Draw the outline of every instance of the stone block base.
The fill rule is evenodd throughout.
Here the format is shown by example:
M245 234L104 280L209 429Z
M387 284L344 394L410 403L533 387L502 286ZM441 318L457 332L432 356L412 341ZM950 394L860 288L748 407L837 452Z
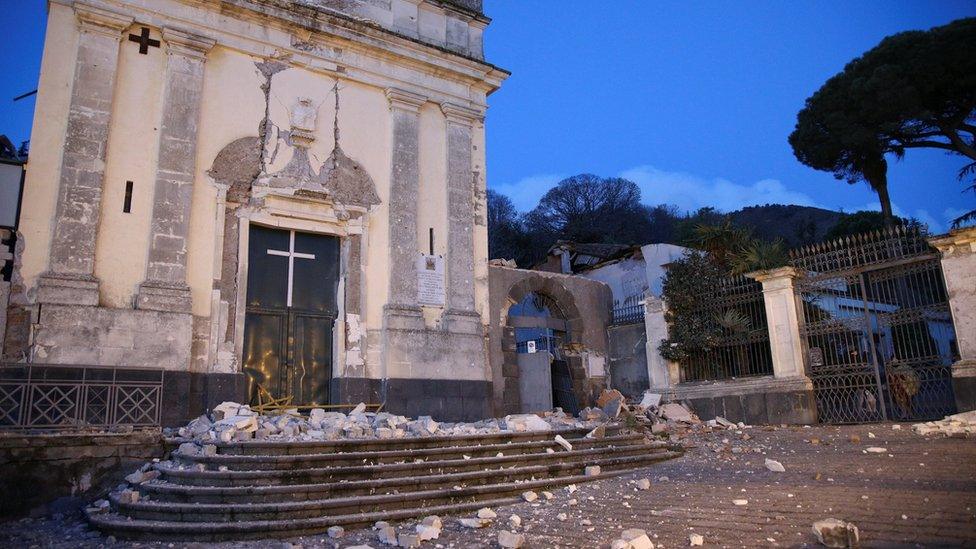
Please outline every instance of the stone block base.
M42 303L90 306L97 306L99 298L99 284L97 279L91 276L51 273L46 273L39 276L37 292L37 302Z
M442 379L407 379L399 378L384 380L364 378L334 378L331 384L332 400L337 403L354 404L359 402L378 403L385 402L384 410L413 418L422 415L429 415L440 421L475 421L491 417L490 405L492 392L490 382L485 381Z
M155 368L167 370L185 371L189 369L192 338L192 316L187 313L180 313L55 304L42 304L31 352L32 362L46 364L75 364Z
M0 500L0 518L10 518L59 512L69 512L102 495L122 481L123 477L151 459L163 457L167 449L159 430L124 434L53 434L11 435L0 438L0 493L5 494Z
M960 361L953 365L953 371L952 384L958 413L976 410L976 361Z
M136 300L137 309L170 312L187 313L191 312L191 297L190 288L185 285L168 285L163 283L147 281L141 284Z
M815 424L817 420L816 402L811 381L806 378L780 379L764 377L738 380L680 384L667 393L664 398L689 402L695 412L703 421L720 416L730 421L756 425L767 424Z

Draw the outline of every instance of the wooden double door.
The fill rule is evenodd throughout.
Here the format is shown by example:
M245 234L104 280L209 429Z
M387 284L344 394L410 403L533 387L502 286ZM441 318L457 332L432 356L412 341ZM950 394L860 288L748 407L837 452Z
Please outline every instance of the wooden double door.
M340 267L339 238L252 225L249 232L247 284L243 358L243 370L247 377L249 399L257 403L259 386L276 398L291 396L295 405L329 404L329 390L333 372L333 331L338 312L338 291Z

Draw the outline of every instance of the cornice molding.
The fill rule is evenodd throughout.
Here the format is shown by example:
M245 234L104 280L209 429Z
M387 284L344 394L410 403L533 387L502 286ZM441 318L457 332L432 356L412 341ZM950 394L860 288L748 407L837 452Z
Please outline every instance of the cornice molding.
M133 17L83 3L75 2L73 8L83 32L93 32L113 37L119 41L122 37L122 32L134 23Z
M181 30L169 27L164 27L161 32L163 40L165 41L169 52L191 58L205 60L207 53L213 48L216 43L214 39L207 37L194 34Z
M397 88L387 88L385 92L389 102L391 109L396 109L414 112L419 112L420 107L425 104L428 100L426 96L404 90Z
M475 109L448 102L440 104L441 109L445 116L448 122L471 126L477 122L481 122L484 117L484 112L480 110Z

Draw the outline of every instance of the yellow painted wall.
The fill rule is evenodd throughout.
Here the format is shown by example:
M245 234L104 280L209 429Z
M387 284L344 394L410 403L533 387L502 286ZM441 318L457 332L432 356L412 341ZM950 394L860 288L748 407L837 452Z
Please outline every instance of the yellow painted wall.
M140 54L137 47L121 47L119 57L108 141L100 220L97 236L94 274L100 281L100 305L116 308L131 308L140 283L145 279L153 204L166 60L165 47L148 49L146 54ZM131 213L122 212L126 180L134 182ZM149 38L160 40L159 32L152 30Z
M20 228L25 244L20 272L28 287L34 286L38 275L47 270L49 262L49 249L55 215L60 173L61 155L64 143L68 111L75 67L78 33L76 18L71 7L51 2L49 12L31 135L31 153L26 175L20 223Z
M264 113L264 96L260 88L263 78L254 65L255 58L217 45L208 55L205 67L203 92L198 133L196 169L188 235L187 281L191 289L193 315L206 316L210 315L211 295L214 278L220 275L215 269L214 254L222 245L215 240L219 225L224 219L217 219L217 192L207 172L212 166L214 158L228 144L240 138L257 135L259 125Z

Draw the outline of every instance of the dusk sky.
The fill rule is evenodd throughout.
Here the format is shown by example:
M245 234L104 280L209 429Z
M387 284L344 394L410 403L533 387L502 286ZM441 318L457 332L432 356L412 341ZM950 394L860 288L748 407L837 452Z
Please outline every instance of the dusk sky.
M645 204L672 203L684 211L712 205L726 212L750 204L793 203L850 211L877 207L877 198L864 183L852 186L797 163L786 140L805 99L848 61L877 44L886 35L909 29L925 29L976 13L973 1L745 2L657 2L485 0L485 11L493 20L486 37L487 60L514 73L489 99L488 125L488 186L510 196L521 210L531 209L546 190L562 178L582 172L630 178L640 184ZM43 0L6 0L1 41L6 76L0 81L0 130L16 143L29 138L34 100L10 101L13 97L35 89L42 49L46 4ZM963 193L955 174L965 160L939 151L911 150L900 163L890 159L889 182L896 213L917 217L936 231L946 230L949 219L976 206L976 195Z

